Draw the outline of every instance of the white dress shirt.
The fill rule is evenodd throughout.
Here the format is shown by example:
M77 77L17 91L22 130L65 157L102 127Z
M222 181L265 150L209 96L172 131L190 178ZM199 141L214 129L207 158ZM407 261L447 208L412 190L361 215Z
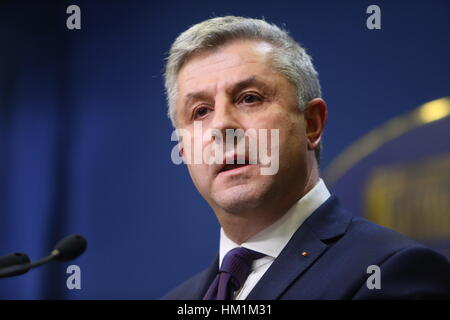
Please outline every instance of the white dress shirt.
M241 244L241 246L267 255L265 257L258 259L253 262L252 270L245 282L240 290L236 291L234 297L235 300L244 300L281 252L295 232L308 217L323 203L329 198L330 193L321 178L319 182L305 195L288 210L280 219L245 242ZM219 266L221 265L224 257L229 251L240 246L229 239L221 227L220 236Z

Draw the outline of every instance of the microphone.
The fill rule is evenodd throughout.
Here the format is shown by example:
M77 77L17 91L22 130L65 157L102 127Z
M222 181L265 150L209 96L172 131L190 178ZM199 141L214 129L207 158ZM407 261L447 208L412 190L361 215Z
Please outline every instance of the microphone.
M69 261L74 259L81 255L85 251L87 247L87 242L85 238L80 235L74 234L68 236L61 240L56 244L54 249L51 254L56 260L61 261Z
M18 265L27 265L31 262L29 258L26 254L22 253L12 253L7 255L0 257L0 270L4 268L6 268ZM24 268L22 269L12 273L11 276L18 275L24 273L25 273L30 269L28 268Z
M18 258L5 258L5 261L12 262L4 266L0 263L0 278L13 276L25 273L31 269L37 267L53 260L62 261L69 261L74 259L81 255L87 249L87 242L85 238L80 235L74 234L66 237L58 242L55 246L51 254L31 264L30 261L26 255L24 255L29 261L21 260Z

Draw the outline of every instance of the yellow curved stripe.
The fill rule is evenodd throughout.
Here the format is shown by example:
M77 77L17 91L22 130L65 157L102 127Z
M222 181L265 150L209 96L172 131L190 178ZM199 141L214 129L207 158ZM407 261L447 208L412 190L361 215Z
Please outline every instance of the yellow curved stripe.
M324 171L323 176L328 185L332 186L351 168L364 158L383 145L390 141L411 130L428 123L442 119L450 115L450 97L444 97L424 104L412 111L392 119L362 137L353 143L334 159Z

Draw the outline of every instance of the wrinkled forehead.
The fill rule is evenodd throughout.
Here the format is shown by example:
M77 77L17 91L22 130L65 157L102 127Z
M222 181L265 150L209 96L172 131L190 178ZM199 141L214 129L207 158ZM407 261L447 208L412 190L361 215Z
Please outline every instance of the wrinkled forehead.
M206 87L228 82L239 81L243 78L248 77L250 73L259 74L267 73L270 69L270 54L273 49L272 45L262 41L257 41L242 40L232 42L226 45L213 50L202 51L190 57L183 65L178 74L177 80L178 94L178 100L190 90L207 89Z
M222 44L213 47L203 48L197 50L186 56L176 72L178 77L187 64L191 64L193 61L197 61L202 60L207 57L212 55L219 54L226 54L234 53L242 55L247 54L252 54L257 55L268 56L272 52L275 47L270 43L264 40L244 39L235 39L233 40L229 40Z

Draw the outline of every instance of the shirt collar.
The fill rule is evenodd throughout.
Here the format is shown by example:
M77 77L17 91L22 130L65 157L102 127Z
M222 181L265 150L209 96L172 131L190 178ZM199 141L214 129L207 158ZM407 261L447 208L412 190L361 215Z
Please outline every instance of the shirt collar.
M299 200L279 219L274 223L245 242L241 244L241 246L264 254L275 259L281 252L295 232L308 217L323 203L330 197L330 193L322 179L319 179L318 183L306 194ZM227 252L239 246L226 235L221 227L220 234L220 238L219 265L221 265L223 259Z

